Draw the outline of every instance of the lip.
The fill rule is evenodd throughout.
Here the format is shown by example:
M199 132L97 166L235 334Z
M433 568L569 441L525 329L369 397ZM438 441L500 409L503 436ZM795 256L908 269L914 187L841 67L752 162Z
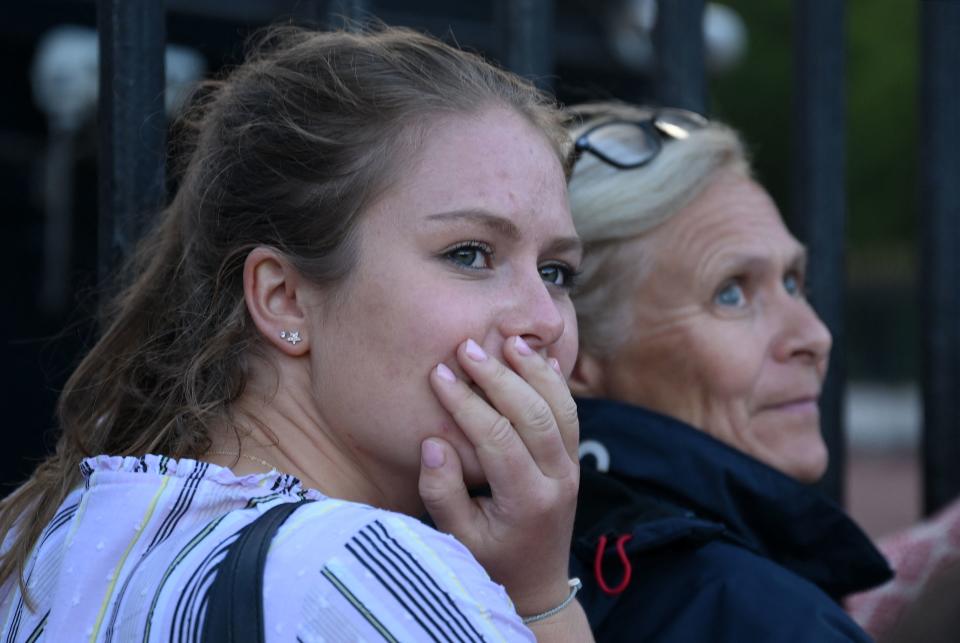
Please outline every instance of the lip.
M819 395L810 395L791 398L762 406L759 410L764 411L784 412L796 414L806 414L819 413L818 401Z

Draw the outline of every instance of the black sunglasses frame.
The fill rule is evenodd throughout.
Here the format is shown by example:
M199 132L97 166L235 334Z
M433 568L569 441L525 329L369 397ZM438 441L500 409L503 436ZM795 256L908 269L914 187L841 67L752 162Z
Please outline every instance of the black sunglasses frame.
M624 170L640 168L650 163L659 155L665 140L685 139L689 132L708 126L709 120L699 113L677 108L665 108L654 112L650 117L639 121L617 119L604 121L593 126L587 130L576 139L572 150L573 154L569 167L573 168L584 152L588 152L610 166ZM650 145L649 154L637 161L625 163L610 156L591 143L590 136L597 131L613 125L627 125L639 128L645 135L647 141ZM682 136L677 130L683 132ZM681 125L677 121L683 121Z

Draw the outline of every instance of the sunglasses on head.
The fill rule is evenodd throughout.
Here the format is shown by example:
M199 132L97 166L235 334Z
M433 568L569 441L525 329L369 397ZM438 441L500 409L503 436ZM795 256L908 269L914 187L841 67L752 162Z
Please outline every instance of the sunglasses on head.
M619 169L636 169L649 163L659 154L665 141L686 139L692 131L705 127L709 121L699 113L677 108L663 108L653 112L649 118L638 120L608 120L593 126L578 137L573 146L571 162L568 167L572 168L584 153L589 153L606 163Z

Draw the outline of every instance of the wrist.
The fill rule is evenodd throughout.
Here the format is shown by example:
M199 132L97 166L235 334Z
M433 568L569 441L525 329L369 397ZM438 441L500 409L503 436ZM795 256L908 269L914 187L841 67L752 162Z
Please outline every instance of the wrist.
M528 612L518 608L518 611L524 624L529 625L548 619L560 613L570 606L575 600L576 595L583 586L579 578L570 578L566 583L562 597L558 596L549 601L535 601L539 604L546 604L546 607L536 609L535 611Z
M541 643L585 643L594 641L587 617L579 601L575 599L566 609L546 619L531 624L527 626L533 633L537 641Z

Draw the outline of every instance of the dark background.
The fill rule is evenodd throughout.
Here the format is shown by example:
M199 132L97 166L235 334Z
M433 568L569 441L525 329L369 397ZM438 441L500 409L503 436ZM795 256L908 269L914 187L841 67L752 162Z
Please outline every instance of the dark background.
M0 105L0 193L3 199L3 292L7 301L2 326L3 417L6 427L0 461L0 493L25 477L52 442L56 393L94 333L89 320L96 306L97 134L93 117L75 133L72 156L73 248L68 305L57 311L44 311L38 302L43 270L43 169L49 134L47 118L34 104L29 73L40 37L58 24L96 26L95 3L91 0L6 1L0 27L0 60L6 69L4 95ZM916 380L918 365L916 304L913 290L916 195L916 123L917 7L901 0L857 0L848 2L847 132L848 176L847 366L850 379L895 383ZM747 29L747 50L737 65L711 77L709 92L710 113L741 130L753 154L758 176L783 208L790 204L791 3L762 0L728 0L722 3L738 12ZM612 52L609 37L610 16L621 8L622 0L566 0L555 3L555 73L545 80L564 102L613 97L641 102L648 94L650 84L645 72L626 65ZM167 41L191 47L202 53L210 71L241 60L245 36L268 22L289 19L297 9L296 2L240 0L169 1ZM499 59L493 2L392 1L371 3L373 13L389 23L414 26Z

